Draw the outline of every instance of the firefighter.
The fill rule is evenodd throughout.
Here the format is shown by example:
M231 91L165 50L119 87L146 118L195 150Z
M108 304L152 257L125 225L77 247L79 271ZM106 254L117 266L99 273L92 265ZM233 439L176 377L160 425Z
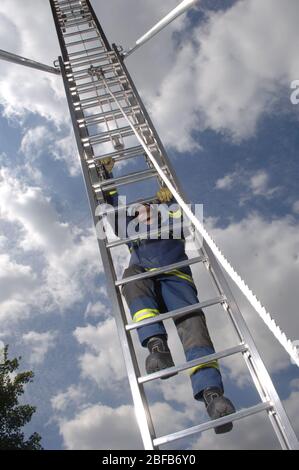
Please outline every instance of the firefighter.
M199 302L190 267L188 266L180 269L175 269L153 277L139 280L124 285L122 291L131 313L134 323L160 315L163 319L163 313L192 305ZM169 220L170 232L169 239L145 239L130 243L131 256L129 266L124 272L124 277L133 276L187 259L183 234L181 238L173 239L171 229L175 221L182 218L182 213L178 205L173 209L174 198L168 188L162 186L157 194L157 200L169 207ZM204 402L208 413L212 420L236 412L231 400L225 397L221 375L217 361L211 361L204 364L193 367L190 371L191 382L195 399ZM181 316L174 320L188 362L215 352L207 327L205 316L202 310ZM148 348L149 354L146 360L146 370L148 374L172 367L174 363L167 342L167 333L162 321L147 326L143 326L137 329L140 342L143 347ZM137 207L138 223L150 227L153 217L152 208L148 205ZM104 194L107 203L117 207L118 199L117 190L112 190ZM113 160L109 158L101 161L104 166L107 178L112 178ZM215 427L216 434L224 433L230 431L233 426L231 422L224 425ZM116 228L116 234L122 238L128 234L120 234ZM127 224L135 217L127 216ZM168 378L175 374L171 373L163 378Z

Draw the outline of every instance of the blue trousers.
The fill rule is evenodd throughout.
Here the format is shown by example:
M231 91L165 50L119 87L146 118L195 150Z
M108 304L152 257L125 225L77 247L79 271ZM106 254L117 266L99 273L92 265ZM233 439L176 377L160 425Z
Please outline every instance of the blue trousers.
M128 304L133 320L137 322L160 315L163 319L163 313L198 303L197 291L193 281L190 268L188 267L179 271L177 270L123 285L123 294ZM198 310L174 320L182 343L187 361L195 359L215 352L206 324L205 316L202 310ZM209 387L216 387L223 390L222 380L217 361L212 361L206 364L198 366L190 370L194 399L202 400L202 391ZM141 344L146 348L149 338L159 335L168 336L162 320L151 325L141 327L137 329ZM140 265L131 265L124 271L124 277L132 276L147 271Z

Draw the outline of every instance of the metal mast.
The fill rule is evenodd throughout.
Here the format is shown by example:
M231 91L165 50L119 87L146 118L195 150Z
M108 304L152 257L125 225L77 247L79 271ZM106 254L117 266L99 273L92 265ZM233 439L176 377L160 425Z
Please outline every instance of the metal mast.
M50 0L52 10L62 54L59 62L82 166L88 196L95 225L103 227L104 218L99 209L104 201L103 192L118 187L153 178L165 183L173 192L184 211L186 201L162 144L124 63L123 57L115 46L111 47L94 12L89 0ZM236 354L242 354L261 399L260 403L229 416L164 436L156 436L143 384L168 375L171 369L145 376L141 376L131 335L135 328L161 320L155 318L136 323L128 322L120 290L124 284L135 281L138 276L117 280L111 252L112 247L128 244L128 238L110 242L108 238L97 239L105 271L108 288L127 371L138 424L145 449L155 449L162 445L206 430L227 422L234 421L261 412L267 413L282 449L298 449L298 442L289 420L235 300L219 263L218 255L208 237L204 237L203 246L200 242L200 232L191 215L190 220L192 224L199 253L195 258L140 275L144 278L153 277L160 273L196 263L204 263L218 293L217 297L191 306L166 313L163 318L175 318L220 303L231 319L240 342L229 349L171 368L172 372L181 372L197 365ZM112 157L116 164L123 160L134 158L145 159L149 169L105 180L101 161L108 156ZM107 142L111 145L111 151L97 150ZM132 144L134 135L137 140ZM122 124L125 118L127 125Z

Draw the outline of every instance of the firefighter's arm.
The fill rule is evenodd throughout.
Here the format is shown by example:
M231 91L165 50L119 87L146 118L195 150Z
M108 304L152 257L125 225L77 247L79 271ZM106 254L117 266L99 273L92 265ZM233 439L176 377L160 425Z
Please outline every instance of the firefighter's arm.
M104 192L105 202L111 205L116 206L118 202L118 193L116 187L111 189ZM107 158L102 160L101 163L103 165L106 175L107 179L113 178L113 174L112 172L115 163L111 156Z
M135 217L128 217L127 213L122 212L120 216L118 209L116 210L110 223L116 235L122 238L127 238L127 224ZM105 202L113 207L117 208L119 203L119 196L118 192L116 188L112 188L104 192ZM101 162L104 168L106 175L106 179L112 179L113 175L112 171L114 167L115 161L110 157L102 160ZM124 215L125 219L125 224L120 223L121 219ZM109 221L109 215L108 218Z
M156 195L157 198L160 203L169 203L173 200L174 200L173 196L171 192L168 188L164 186L159 189Z
M171 219L178 219L182 217L182 212L176 200L169 189L165 186L160 188L156 195L157 198L160 203L167 204L169 207L169 215Z

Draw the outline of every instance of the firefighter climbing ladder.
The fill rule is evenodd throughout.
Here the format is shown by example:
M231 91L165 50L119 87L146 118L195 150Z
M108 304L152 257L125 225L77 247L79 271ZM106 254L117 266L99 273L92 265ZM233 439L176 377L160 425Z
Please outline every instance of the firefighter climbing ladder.
M117 279L111 253L111 248L127 244L130 239L113 240L97 239L105 271L109 296L111 300L134 403L136 416L145 449L157 449L162 445L199 433L230 421L238 420L260 412L266 412L283 449L298 449L298 442L289 420L231 291L222 268L230 275L289 354L299 363L294 348L241 279L225 259L212 240L188 207L166 153L134 85L124 63L124 55L115 45L111 47L94 12L89 0L50 0L51 7L62 53L59 63L81 160L82 168L94 222L97 226L104 223L104 216L98 209L104 201L103 193L112 189L153 178L169 187L190 221L198 248L198 257L121 280ZM153 277L161 273L203 262L219 294L216 298L164 314L163 319L175 318L220 303L231 319L240 343L230 348L172 368L171 372L181 372L195 366L236 354L242 354L261 399L260 404L238 411L231 415L164 436L156 437L147 398L144 389L144 383L169 375L169 369L145 376L141 376L131 334L139 326L152 324L161 319L153 318L136 323L128 323L121 294L121 287L137 279ZM149 169L106 180L101 161L111 156L115 163L132 158L144 158ZM111 143L112 149L109 153L96 150L103 144ZM130 144L133 135L138 144ZM204 243L199 243L202 235ZM120 125L125 119L126 125Z

